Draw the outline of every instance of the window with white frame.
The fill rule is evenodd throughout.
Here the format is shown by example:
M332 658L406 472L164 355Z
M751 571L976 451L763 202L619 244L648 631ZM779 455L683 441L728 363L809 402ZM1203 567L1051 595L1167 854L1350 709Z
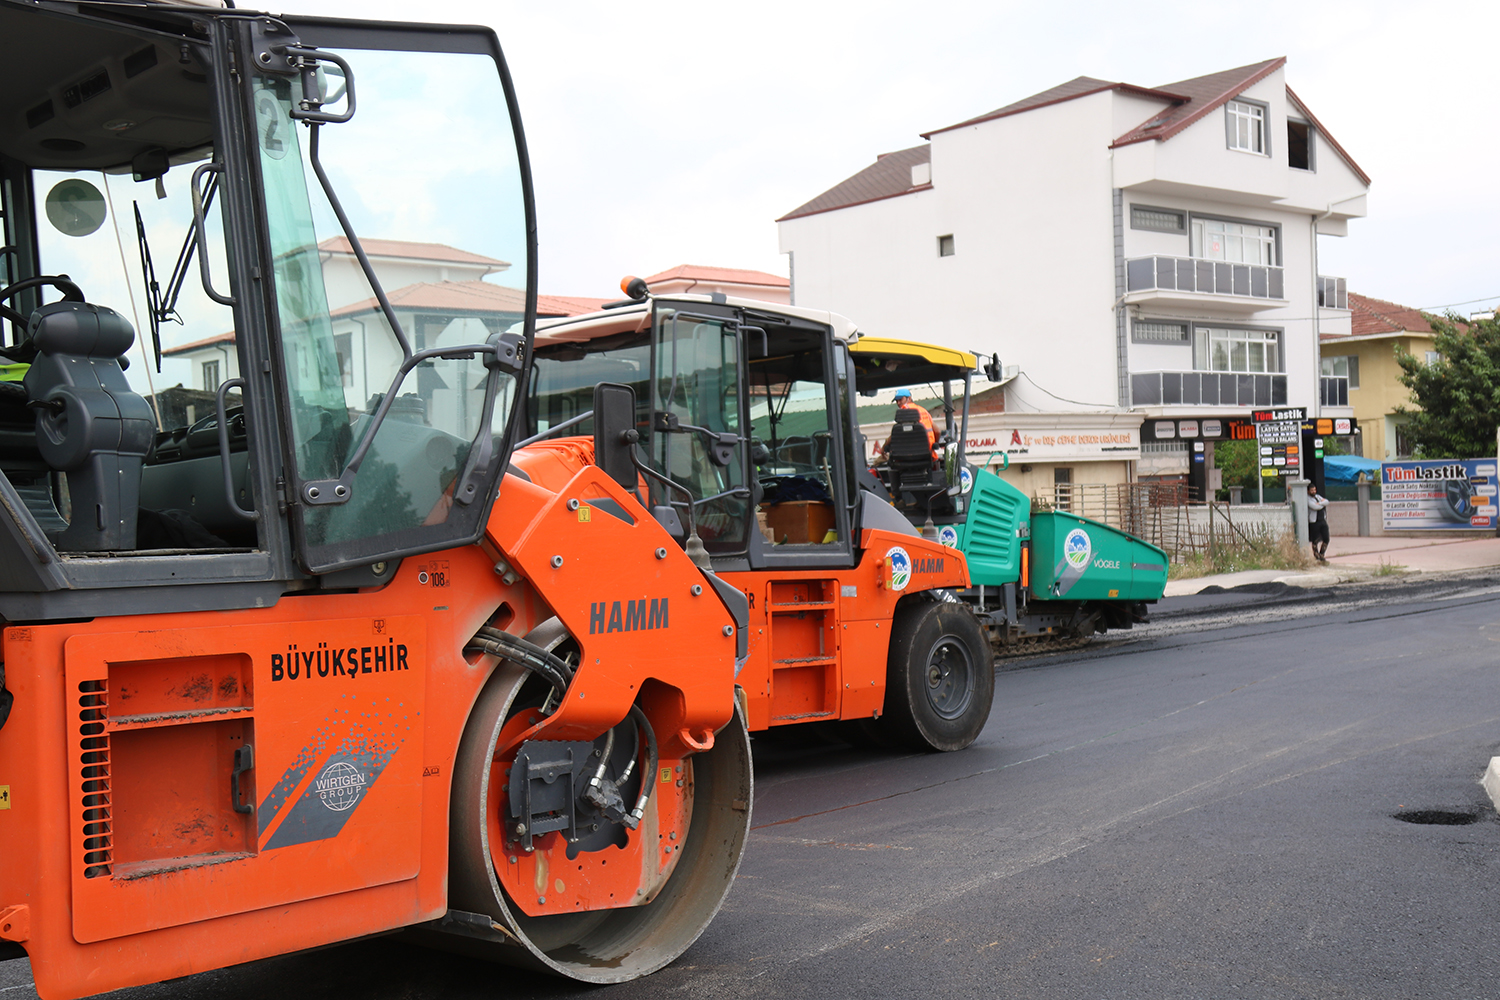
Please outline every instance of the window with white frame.
M1266 154L1265 107L1242 101L1231 101L1226 104L1228 148L1264 155Z
M1282 361L1279 347L1280 331L1236 328L1218 328L1201 326L1194 329L1194 368L1203 371L1258 373L1277 373L1282 371Z
M1321 361L1320 401L1325 406L1342 406L1349 405L1349 391L1359 388L1357 356L1323 356Z
M1196 217L1192 219L1191 253L1193 257L1233 262L1276 266L1277 229L1273 226Z
M1358 356L1326 356L1321 359L1322 374L1323 378L1337 378L1346 380L1350 389L1359 389L1359 379Z
M220 381L220 360L213 360L200 363L204 389L208 391L216 390Z

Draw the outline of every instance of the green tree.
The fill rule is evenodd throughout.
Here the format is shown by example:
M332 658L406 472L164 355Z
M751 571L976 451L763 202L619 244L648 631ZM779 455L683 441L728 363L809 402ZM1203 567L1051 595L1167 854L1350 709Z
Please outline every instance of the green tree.
M1260 477L1259 453L1258 442L1254 440L1226 440L1216 442L1214 446L1214 465L1222 471L1223 486L1227 488L1232 485L1241 485L1247 490L1254 490ZM1270 485L1279 485L1279 481L1273 480Z
M1472 458L1496 454L1496 430L1500 423L1500 323L1493 319L1466 323L1452 313L1445 319L1432 319L1437 360L1429 365L1398 346L1395 357L1402 370L1398 380L1411 390L1414 407L1397 407L1396 414L1407 418L1406 431L1417 459Z

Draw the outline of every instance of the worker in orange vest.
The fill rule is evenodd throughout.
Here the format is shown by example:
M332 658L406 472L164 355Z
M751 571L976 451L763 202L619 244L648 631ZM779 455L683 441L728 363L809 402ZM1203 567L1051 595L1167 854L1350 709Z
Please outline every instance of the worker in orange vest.
M937 448L937 433L930 413L923 407L914 402L908 389L898 389L895 395L895 399L898 411L903 409L915 411L921 424L927 433L929 447L932 451L934 462L940 461L940 455ZM890 436L880 448L880 453L882 460L886 457L890 444Z

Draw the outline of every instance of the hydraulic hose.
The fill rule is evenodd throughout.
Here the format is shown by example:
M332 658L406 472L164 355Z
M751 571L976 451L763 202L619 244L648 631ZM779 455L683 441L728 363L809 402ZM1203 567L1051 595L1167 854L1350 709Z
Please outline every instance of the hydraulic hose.
M480 628L473 639L466 645L466 649L482 652L508 659L535 673L550 684L560 697L565 695L573 675L573 669L565 660L543 648L514 635L487 626Z
M551 652L526 640L484 625L464 648L508 659L533 672L550 684L560 697L565 696L574 673L572 666ZM646 761L639 798L625 822L633 829L638 825L649 799L659 759L659 752L654 730L644 712L633 703L628 715L635 719L645 745ZM599 771L594 778L595 783L600 781L614 744L614 731L610 728ZM616 783L621 787L628 781L639 758L637 752Z
M635 718L646 743L647 753L647 766L643 773L641 791L638 800L626 822L633 830L642 817L654 783L653 779L658 765L658 748L654 731L645 715L638 706L633 704L629 714ZM623 785L629 774L628 770L619 783ZM632 757L632 767L636 761Z

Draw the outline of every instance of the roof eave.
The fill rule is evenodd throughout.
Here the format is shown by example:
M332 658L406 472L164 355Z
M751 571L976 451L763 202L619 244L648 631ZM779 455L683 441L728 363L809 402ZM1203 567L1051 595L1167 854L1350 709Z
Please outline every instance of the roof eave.
M803 211L797 210L774 220L778 223L858 206L886 200L932 189L933 185L929 182L902 191L813 210Z
M1135 135L1139 127L1132 129L1109 146L1113 149L1151 139L1165 141L1173 137L1281 68L1286 64L1286 56L1273 59L1259 71L1207 102L1181 120L1153 135Z
M1321 123L1307 105L1288 85L1286 89L1287 94L1305 114L1318 133L1339 155L1367 187L1371 185L1371 179Z
M982 116L920 134L922 138L930 140L934 135L1052 106L1099 93L1118 90L1125 91L1141 96L1157 98L1171 102L1184 103L1191 99L1182 95L1125 83L1112 83L1075 94L1068 95L1020 108L1004 109Z

